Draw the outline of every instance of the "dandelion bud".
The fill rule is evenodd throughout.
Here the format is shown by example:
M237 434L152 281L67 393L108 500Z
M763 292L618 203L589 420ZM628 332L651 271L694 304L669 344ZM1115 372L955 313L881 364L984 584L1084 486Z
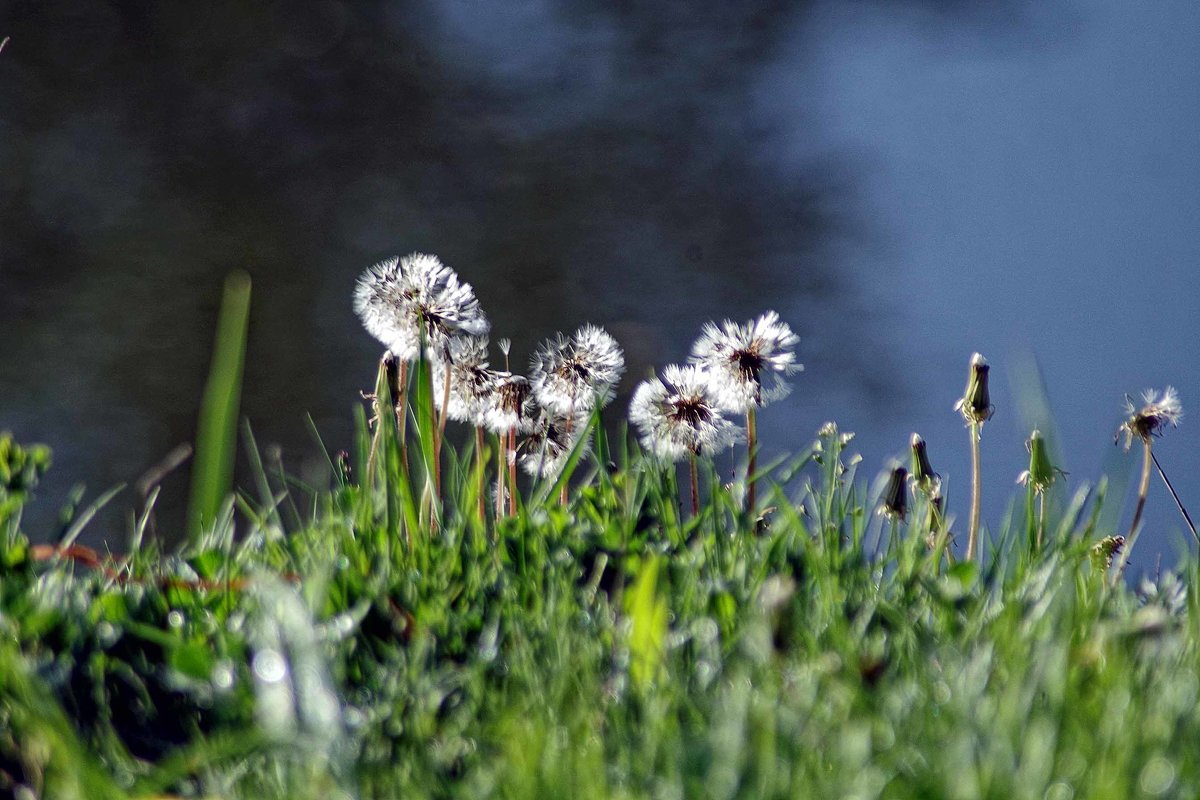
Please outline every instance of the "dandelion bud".
M1060 470L1051 463L1045 441L1039 431L1035 429L1025 444L1030 455L1029 469L1021 473L1018 479L1018 483L1029 486L1038 494L1044 493L1054 482Z
M985 358L977 352L971 357L969 377L964 395L954 406L960 412L968 424L981 424L992 417L994 409L990 400L988 377L990 367Z
M878 514L893 519L903 520L907 513L907 488L908 473L907 469L901 466L894 466L892 470L881 498Z
M912 467L911 478L916 489L931 497L940 497L940 477L932 468L927 453L925 440L918 434L914 432L911 437L910 442Z
M395 356L391 350L386 350L381 360L381 364L383 368L386 384L389 394L389 403L393 405L397 402L401 392L399 370L400 360Z

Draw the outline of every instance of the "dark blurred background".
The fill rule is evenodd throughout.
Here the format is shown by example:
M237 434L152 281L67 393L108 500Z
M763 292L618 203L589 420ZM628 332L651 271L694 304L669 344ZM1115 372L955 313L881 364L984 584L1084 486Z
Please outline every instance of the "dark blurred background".
M1141 8L1113 0L851 2L558 0L260 3L117 3L45 0L0 6L0 158L0 427L53 446L57 462L28 526L46 539L71 484L86 480L91 497L116 482L132 482L193 436L223 275L244 268L255 280L243 405L259 440L298 474L319 481L323 461L305 426L308 412L332 449L348 446L358 389L370 386L378 348L352 315L350 295L359 271L390 253L434 251L474 285L495 326L524 355L542 338L589 320L607 326L627 348L631 384L654 366L683 358L702 321L777 309L802 337L796 393L762 414L763 437L776 452L802 448L826 418L856 432L868 476L904 451L910 430L922 431L962 516L969 481L966 433L952 411L973 349L992 359L997 418L984 429L985 515L997 527L1032 424L1049 425L1032 386L1039 367L1073 484L1111 473L1123 499L1132 458L1111 447L1123 393L1173 382L1187 407L1200 396L1195 313L1200 257L1200 4L1175 0ZM1157 477L1136 569L1185 545L1180 521ZM1186 499L1200 502L1200 460L1187 422L1156 450ZM187 493L186 466L166 479L158 524L166 538L178 530ZM89 534L120 551L136 494L127 489Z

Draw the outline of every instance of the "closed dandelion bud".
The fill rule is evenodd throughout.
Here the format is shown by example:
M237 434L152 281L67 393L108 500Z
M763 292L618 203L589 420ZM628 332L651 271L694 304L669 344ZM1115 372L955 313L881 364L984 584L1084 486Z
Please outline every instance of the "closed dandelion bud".
M907 513L907 492L908 470L902 466L895 466L892 470L881 498L878 514L893 519L903 520Z
M1027 441L1026 446L1030 456L1029 468L1018 477L1018 482L1031 487L1035 492L1040 494L1048 489L1054 482L1061 471L1051 463L1045 441L1039 430L1034 430Z
M920 435L914 432L910 438L911 460L911 479L915 488L931 497L940 497L940 477L932 468L927 453L926 442Z
M399 397L401 388L400 383L399 371L400 361L389 349L385 353L382 359L386 384L388 388L390 398L389 402L394 405Z
M969 377L964 395L955 405L955 409L959 410L967 424L981 424L992 417L994 410L990 400L988 376L990 368L985 358L978 352L971 357Z

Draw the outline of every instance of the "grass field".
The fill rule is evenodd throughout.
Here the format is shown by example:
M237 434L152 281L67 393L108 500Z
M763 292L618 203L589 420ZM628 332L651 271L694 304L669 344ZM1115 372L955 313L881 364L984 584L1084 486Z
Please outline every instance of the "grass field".
M1030 437L1031 469L1007 519L975 529L976 505L944 507L918 439L909 466L894 466L869 489L848 435L826 424L803 451L775 463L713 461L696 440L649 441L663 452L648 454L624 431L606 435L598 406L566 429L568 445L553 453L547 428L533 478L516 482L505 465L506 437L465 433L434 411L435 369L419 358L397 373L395 360L381 363L373 401L360 408L353 452L329 454L329 485L308 486L263 465L248 425L236 430L249 283L231 280L201 419L186 544L168 553L149 535L156 489L130 518L128 542L101 554L76 542L109 492L87 507L70 502L56 543L32 545L21 520L51 454L0 434L0 796L57 800L174 797L235 798L1071 798L1200 796L1200 610L1195 557L1133 588L1120 577L1134 539L1117 548L1122 531L1103 528L1104 487L1073 486L1054 469L1041 438ZM1128 438L1144 443L1143 498L1154 436L1179 417L1178 401L1168 391L1150 414L1131 409ZM976 356L961 407L973 449L991 412L984 359ZM634 397L643 422L662 406L652 391L676 391L699 373L680 368ZM707 443L734 440L701 403L684 422L709 425ZM248 488L232 491L233 448L239 439L252 470ZM749 405L747 441L754 444L754 405Z
M1195 561L1136 591L1108 580L1095 525L1104 492L1081 489L1047 522L1044 546L1034 547L1035 515L1014 515L975 562L948 563L918 491L902 518L878 516L837 430L830 428L792 461L766 466L760 486L761 521L742 510L742 491L701 462L702 508L693 518L675 473L623 441L593 431L594 455L577 463L568 508L548 481L528 486L515 517L479 516L472 446L445 449L442 521L434 526L416 452L407 475L390 414L383 414L373 487L361 480L371 456L371 432L363 415L356 453L334 463L332 487L299 487L260 471L256 493L241 493L180 553L161 553L154 541L135 542L127 555L97 556L67 540L59 549L31 547L20 530L20 514L45 454L6 441L0 579L0 783L15 796L57 798L153 797L159 794L228 798L425 797L1090 797L1195 796L1200 790L1200 671ZM431 431L414 420L412 452Z

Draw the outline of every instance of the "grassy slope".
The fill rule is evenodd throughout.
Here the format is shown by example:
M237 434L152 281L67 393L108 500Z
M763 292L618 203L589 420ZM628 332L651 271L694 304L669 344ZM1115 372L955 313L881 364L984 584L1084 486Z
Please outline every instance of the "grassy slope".
M107 571L30 550L17 530L28 486L9 480L0 516L0 786L20 781L47 798L148 797L163 791L225 797L990 797L1196 796L1200 791L1200 667L1195 563L1185 569L1186 601L1166 589L1148 603L1122 585L1110 589L1093 553L1098 498L1063 499L1044 551L1033 555L1023 520L998 534L982 566L938 564L927 552L920 505L896 528L875 515L835 435L774 473L761 504L775 507L762 531L737 509L736 492L717 486L697 520L682 519L675 476L634 454L606 452L580 464L569 510L558 508L553 487L534 487L519 516L496 525L477 521L471 452L446 451L446 522L433 534L421 496L421 446L410 446L408 479L387 413L373 490L340 471L330 490L287 489L261 474L256 497L244 496L182 554L162 555L148 542ZM364 420L351 475L365 475L370 449Z

